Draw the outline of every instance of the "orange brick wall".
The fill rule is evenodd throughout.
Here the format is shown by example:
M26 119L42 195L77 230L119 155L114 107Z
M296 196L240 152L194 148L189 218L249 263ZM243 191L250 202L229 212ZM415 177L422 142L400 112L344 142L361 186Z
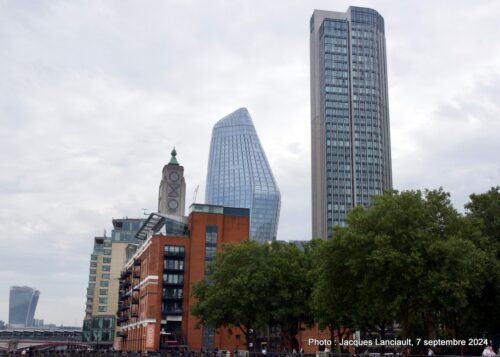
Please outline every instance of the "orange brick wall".
M182 331L190 350L200 350L202 341L202 330L196 328L197 319L189 313L189 307L197 301L192 296L192 285L204 278L205 266L205 247L206 225L217 225L218 229L217 246L217 251L221 251L224 245L242 241L248 239L249 233L249 217L225 216L221 214L212 214L200 212L193 212L189 218L190 237L177 237L155 236L151 237L151 245L140 254L141 264L141 283L149 276L158 276L157 283L144 286L140 288L139 320L155 321L146 325L142 323L127 331L127 337L116 343L115 346L121 346L121 351L131 351L158 350L160 346L163 271L164 245L181 245L185 247L184 281L183 291L184 297L183 303ZM244 334L235 328L231 336L225 331L217 331L215 339L215 346L220 349L233 350L237 345L244 346ZM151 341L151 330L148 336L148 329L154 328L154 333ZM236 340L236 334L241 335L241 341Z

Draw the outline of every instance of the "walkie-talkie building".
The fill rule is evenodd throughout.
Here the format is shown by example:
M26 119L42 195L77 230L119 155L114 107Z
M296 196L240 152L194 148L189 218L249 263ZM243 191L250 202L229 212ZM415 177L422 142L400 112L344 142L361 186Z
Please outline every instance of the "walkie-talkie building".
M40 292L30 287L24 286L13 286L10 288L9 301L9 324L22 327L32 327L37 304L39 298Z
M217 122L213 128L208 166L206 193L206 204L246 208L250 208L250 238L260 242L264 242L276 239L280 208L280 193L268 162L247 109L240 108Z
M391 150L389 124L388 92L384 20L376 10L358 7L349 7L346 13L338 12L315 10L311 18L310 27L311 91L312 196L313 238L326 238L331 237L334 225L344 225L347 213L356 205L369 206L372 195L377 195L392 187Z

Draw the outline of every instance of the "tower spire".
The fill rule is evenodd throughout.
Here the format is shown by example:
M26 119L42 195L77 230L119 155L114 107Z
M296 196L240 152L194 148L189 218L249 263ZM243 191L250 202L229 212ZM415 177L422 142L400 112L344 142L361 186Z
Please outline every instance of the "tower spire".
M175 146L171 152L171 158L169 164L170 165L179 165L179 164L176 158L177 153L175 149Z

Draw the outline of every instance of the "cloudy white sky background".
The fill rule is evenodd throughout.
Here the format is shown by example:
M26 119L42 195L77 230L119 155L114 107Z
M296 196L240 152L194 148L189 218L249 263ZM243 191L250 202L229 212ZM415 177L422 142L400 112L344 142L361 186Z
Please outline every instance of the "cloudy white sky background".
M8 290L10 285L29 285L42 290L36 317L58 324L80 325L83 317L90 256L94 236L111 229L111 218L142 216L142 208L155 211L161 170L175 144L180 162L185 168L188 205L192 202L194 188L200 184L197 201L203 201L211 127L217 120L240 107L248 107L283 196L278 239L310 239L310 172L309 19L314 9L345 11L350 4L375 8L384 16L386 25L394 185L396 189L436 188L442 186L451 193L455 206L461 210L471 192L482 192L499 183L500 121L500 1L479 1L304 1L23 1L0 1L0 319L8 320Z

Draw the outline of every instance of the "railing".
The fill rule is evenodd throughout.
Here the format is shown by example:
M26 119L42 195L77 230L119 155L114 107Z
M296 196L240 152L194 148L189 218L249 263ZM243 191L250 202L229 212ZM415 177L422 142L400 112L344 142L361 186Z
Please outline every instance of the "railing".
M32 356L36 357L47 356L88 357L139 357L144 356L167 357L235 357L235 353L230 351L207 352L175 351L165 351L141 353L137 352L123 352L100 350L95 351L84 349L80 350L69 349L65 350L40 351L36 350L28 351L23 355L21 350L12 353L0 349L0 357L15 356ZM265 354L258 352L248 352L244 353L240 352L236 357L315 357L319 354L312 354L276 352L268 352ZM326 353L330 357L362 357L362 355L331 353ZM434 355L434 357L467 357L456 355ZM407 357L427 357L427 355L410 355Z

